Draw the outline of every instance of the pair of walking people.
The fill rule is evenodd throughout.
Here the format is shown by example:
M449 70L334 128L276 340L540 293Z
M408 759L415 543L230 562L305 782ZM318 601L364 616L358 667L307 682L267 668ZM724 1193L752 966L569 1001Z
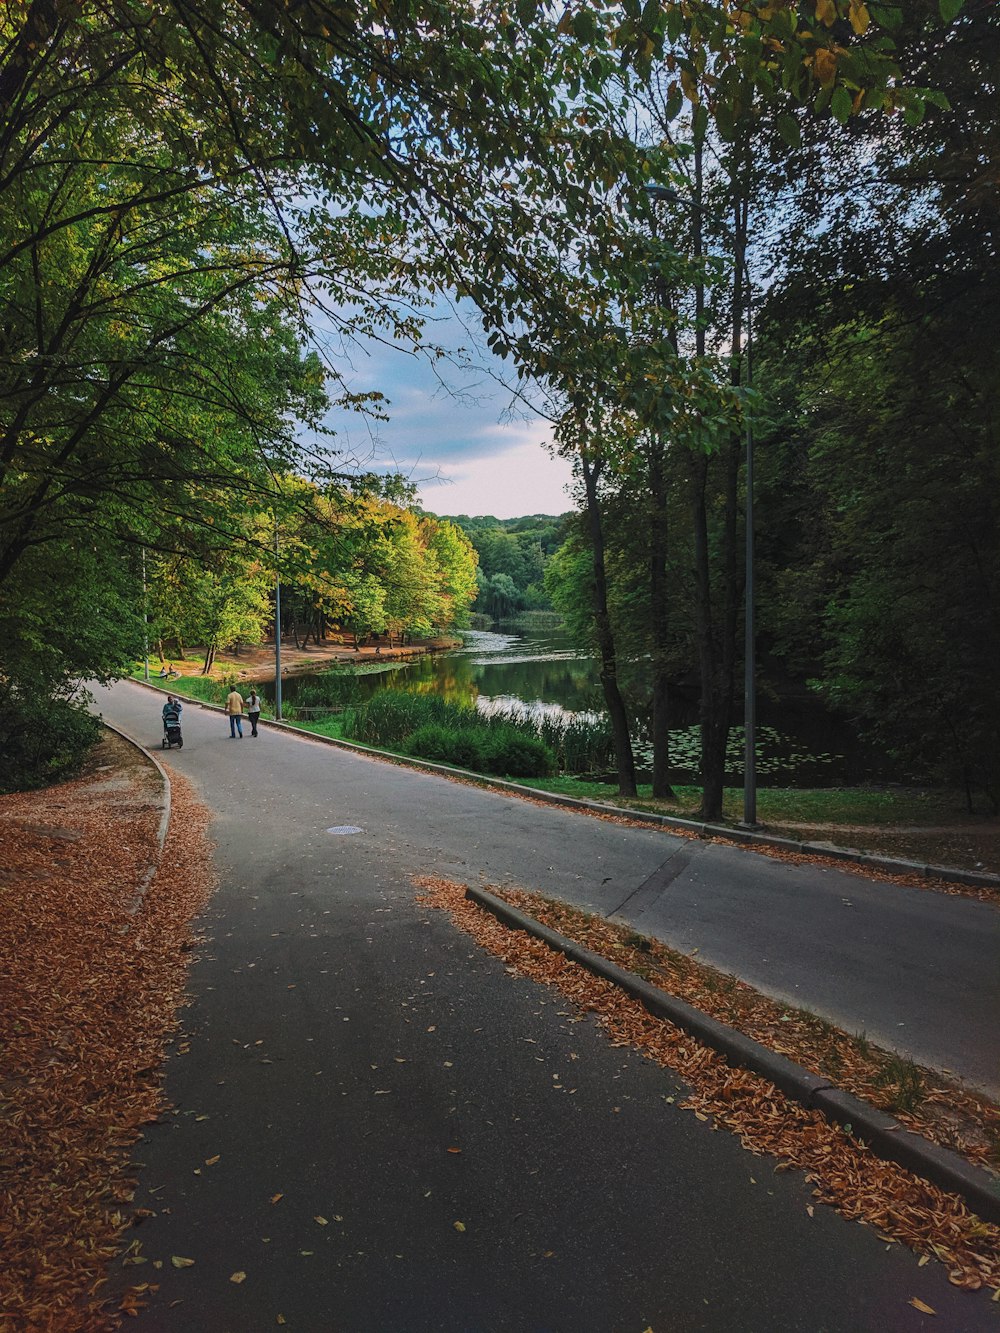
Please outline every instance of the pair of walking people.
M246 701L234 687L226 698L225 711L229 718L231 738L243 738L242 719L245 711L251 726L251 737L258 737L258 724L261 708L261 701L255 690L251 689Z

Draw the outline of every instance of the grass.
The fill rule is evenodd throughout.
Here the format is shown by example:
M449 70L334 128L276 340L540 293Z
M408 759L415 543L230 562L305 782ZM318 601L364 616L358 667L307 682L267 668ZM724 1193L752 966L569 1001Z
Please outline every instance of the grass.
M887 1056L883 1067L872 1079L875 1086L886 1090L886 1107L892 1111L914 1112L925 1098L925 1082L920 1070L912 1061L897 1054Z
M758 819L764 824L775 827L787 822L853 824L890 827L899 824L932 824L955 817L956 797L949 791L859 787L855 788L759 788L757 794ZM653 799L651 784L639 784L637 798L622 798L612 784L561 776L553 779L526 779L525 784L539 790L659 813L694 818L700 805L701 789L695 786L674 786L675 800ZM724 794L724 817L737 822L742 816L742 788L726 788Z
M346 740L343 729L343 720L341 716L332 716L312 721L301 720L293 722L295 729L337 740Z

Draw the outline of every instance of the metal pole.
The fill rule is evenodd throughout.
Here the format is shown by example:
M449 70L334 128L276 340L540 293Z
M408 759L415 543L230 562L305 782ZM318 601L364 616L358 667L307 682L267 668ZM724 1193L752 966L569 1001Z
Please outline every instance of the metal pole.
M149 670L148 637L148 617L146 583L145 547L141 547L141 558L143 593L144 646L144 679L147 683L150 679Z
M275 517L275 533L274 537L275 547L276 574L275 597L275 720L282 720L281 666L281 651L280 644L281 626L280 573L278 569L278 561L279 545L277 517Z
M756 728L755 611L754 566L754 446L752 418L747 406L746 427L746 499L745 517L746 537L745 560L745 665L744 688L744 724L745 734L743 824L749 827L756 827L756 763L755 750ZM747 289L746 388L752 388L752 293L749 274L744 263Z

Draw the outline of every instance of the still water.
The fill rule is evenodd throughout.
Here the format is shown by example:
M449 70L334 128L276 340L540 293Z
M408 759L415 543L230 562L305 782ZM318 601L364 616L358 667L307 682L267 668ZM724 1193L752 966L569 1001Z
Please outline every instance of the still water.
M603 704L596 663L576 650L565 633L555 628L526 631L465 631L461 648L402 662L366 665L356 677L357 695L364 700L383 688L440 694L452 702L468 704L484 711L500 708L536 715L543 712L560 716L602 714ZM773 700L762 697L758 701L758 772L761 784L814 786L857 782L876 775L871 760L845 723L832 717L816 703ZM694 703L678 701L678 729L671 733L674 781L697 781L698 741ZM742 728L734 728L730 736L729 777L734 783L742 781ZM290 703L317 675L290 676L283 684L283 698ZM649 758L640 733L636 738L637 763L642 777Z
M463 631L463 646L446 652L426 655L409 662L388 662L370 670L366 662L364 673L357 676L358 694L365 699L382 688L440 694L452 702L469 704L484 710L500 706L567 713L585 712L602 707L596 665L573 647L565 633L558 630L523 632ZM317 678L312 674L290 677L283 685L283 697L292 703L301 687Z

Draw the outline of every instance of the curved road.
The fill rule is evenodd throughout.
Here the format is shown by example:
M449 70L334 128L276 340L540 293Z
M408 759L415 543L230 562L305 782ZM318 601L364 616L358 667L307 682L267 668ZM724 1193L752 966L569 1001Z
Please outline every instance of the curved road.
M868 882L512 799L263 727L259 739L230 740L223 716L186 704L183 749L162 757L193 780L212 809L221 884L204 921L212 943L194 966L186 1051L170 1064L167 1088L178 1112L146 1136L137 1202L155 1211L138 1232L146 1256L163 1260L157 1296L137 1328L245 1333L286 1325L310 1333L590 1332L907 1330L925 1326L909 1299L927 1301L950 1330L987 1328L988 1302L951 1289L939 1264L918 1269L913 1256L822 1208L808 1216L809 1188L796 1173L772 1175L768 1164L664 1099L684 1092L676 1079L633 1053L613 1048L592 1022L577 1022L546 989L516 978L413 897L412 875L434 874L469 882L522 884L629 920L774 992L995 1088L1000 912L971 901ZM94 693L105 716L139 741L158 748L161 696L125 682ZM170 1255L195 1258L194 1267L172 1268ZM129 1267L124 1282L155 1274Z

